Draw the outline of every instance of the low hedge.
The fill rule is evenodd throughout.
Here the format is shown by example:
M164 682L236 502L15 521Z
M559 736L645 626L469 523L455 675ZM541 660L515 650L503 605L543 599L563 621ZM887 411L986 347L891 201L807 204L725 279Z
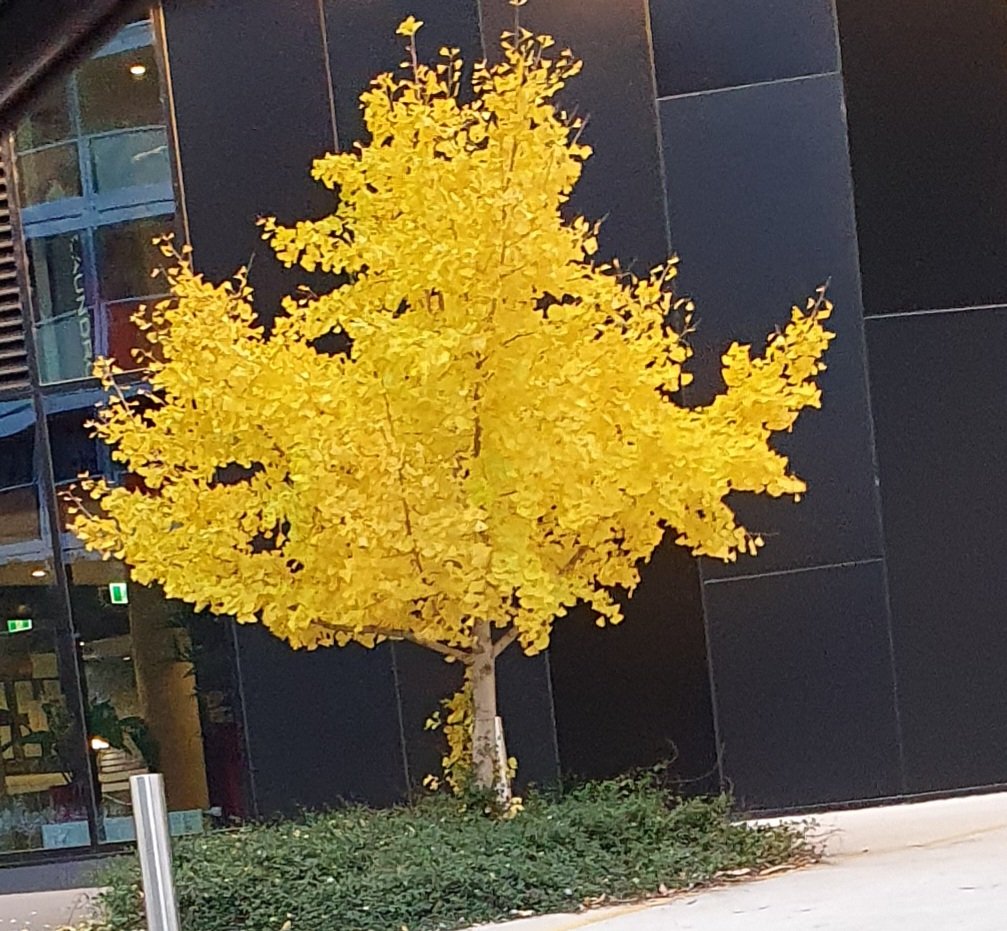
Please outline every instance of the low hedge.
M492 822L477 807L439 796L389 810L350 808L179 840L175 848L176 881L183 927L190 931L435 931L533 914L574 910L586 904L624 900L708 882L727 872L765 869L806 857L810 853L800 832L788 827L752 829L733 821L726 798L679 801L650 779L627 779L586 785L562 793L531 795L516 819ZM105 931L134 931L143 925L139 872L134 858L122 858L98 879L109 888L102 898Z

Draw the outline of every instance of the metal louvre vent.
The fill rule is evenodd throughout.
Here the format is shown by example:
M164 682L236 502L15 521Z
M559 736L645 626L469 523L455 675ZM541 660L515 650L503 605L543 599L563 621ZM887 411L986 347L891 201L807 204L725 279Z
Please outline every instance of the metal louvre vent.
M0 390L24 387L29 384L29 373L22 307L22 290L20 285L17 265L6 168L0 150Z

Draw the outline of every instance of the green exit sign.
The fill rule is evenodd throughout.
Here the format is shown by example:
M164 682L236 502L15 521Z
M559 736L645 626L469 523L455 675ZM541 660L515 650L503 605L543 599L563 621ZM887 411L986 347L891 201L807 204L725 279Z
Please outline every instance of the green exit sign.
M113 582L109 584L109 596L111 604L118 605L123 605L128 604L128 591L126 582Z
M18 619L7 619L6 626L7 633L15 633L29 631L33 629L33 619L22 618Z

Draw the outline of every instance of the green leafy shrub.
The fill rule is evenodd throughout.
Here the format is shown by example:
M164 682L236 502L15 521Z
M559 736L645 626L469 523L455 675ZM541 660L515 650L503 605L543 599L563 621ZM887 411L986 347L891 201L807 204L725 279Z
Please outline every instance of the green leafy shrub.
M709 881L726 871L769 868L809 855L802 833L790 828L751 828L732 822L727 799L678 801L646 777L591 784L559 794L534 794L526 800L524 813L511 821L488 820L477 807L440 795L411 806L379 811L357 808L305 816L301 819L178 840L174 851L182 927L192 931L433 931L523 915L573 910L587 903L623 900ZM108 931L133 931L143 925L138 867L132 859L121 859L99 880L110 885L103 899Z

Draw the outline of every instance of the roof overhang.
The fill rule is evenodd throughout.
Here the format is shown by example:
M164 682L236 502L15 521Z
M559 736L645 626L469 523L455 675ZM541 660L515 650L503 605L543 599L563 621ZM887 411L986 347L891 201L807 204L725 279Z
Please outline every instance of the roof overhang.
M138 7L132 0L0 0L0 131L9 128L40 86L50 75L61 72L98 46Z

